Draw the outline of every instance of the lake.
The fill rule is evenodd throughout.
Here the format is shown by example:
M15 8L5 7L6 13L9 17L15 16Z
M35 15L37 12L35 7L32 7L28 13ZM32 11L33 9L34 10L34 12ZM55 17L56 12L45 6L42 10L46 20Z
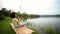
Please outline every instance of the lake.
M60 29L60 17L39 17L41 18L30 19L26 20L31 23L32 23L32 26L29 27L32 27L33 25L33 28L37 30L41 33L41 32L43 31L40 31L41 28L46 27L52 27L53 29L57 28ZM46 34L44 33L42 33L42 34Z

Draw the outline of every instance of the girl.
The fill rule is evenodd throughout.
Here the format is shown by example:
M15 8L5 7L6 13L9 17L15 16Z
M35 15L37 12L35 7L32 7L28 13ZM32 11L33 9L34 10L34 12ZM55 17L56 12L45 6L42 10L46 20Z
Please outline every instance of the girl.
M20 27L24 27L26 25L20 22L20 17L19 15L16 19L16 13L14 12L11 13L12 22L16 28Z

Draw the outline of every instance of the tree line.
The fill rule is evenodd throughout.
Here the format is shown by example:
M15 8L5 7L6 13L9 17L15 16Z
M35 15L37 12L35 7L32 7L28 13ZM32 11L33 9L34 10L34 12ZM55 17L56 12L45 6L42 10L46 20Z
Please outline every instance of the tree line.
M36 18L40 17L40 15L30 14L25 13L27 12L20 13L20 11L17 12L15 11L17 15L18 15L23 19L32 18ZM12 12L12 10L7 10L6 8L2 8L0 11L0 16L10 17Z

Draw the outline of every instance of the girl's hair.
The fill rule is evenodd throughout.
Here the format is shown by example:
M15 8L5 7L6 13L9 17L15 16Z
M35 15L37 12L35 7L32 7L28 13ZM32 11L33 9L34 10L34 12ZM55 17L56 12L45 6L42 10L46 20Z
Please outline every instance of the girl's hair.
M11 18L15 18L15 14L17 13L13 12L11 14Z

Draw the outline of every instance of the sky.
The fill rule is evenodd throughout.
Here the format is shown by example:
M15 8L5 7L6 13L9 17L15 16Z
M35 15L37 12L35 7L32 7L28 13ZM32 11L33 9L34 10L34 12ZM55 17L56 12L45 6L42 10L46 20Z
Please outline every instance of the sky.
M46 15L51 15L60 14L60 0L0 0L0 8L5 8L10 9L16 12L20 11L21 13L26 12L28 14L33 14Z

